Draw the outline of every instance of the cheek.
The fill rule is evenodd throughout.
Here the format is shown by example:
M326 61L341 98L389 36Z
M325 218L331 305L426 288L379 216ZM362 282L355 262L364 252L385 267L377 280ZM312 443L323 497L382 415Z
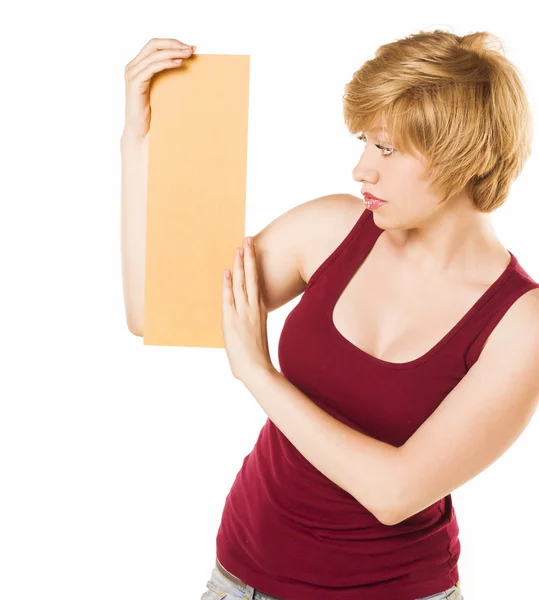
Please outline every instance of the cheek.
M393 196L395 201L394 206L404 219L409 222L410 226L414 223L418 224L425 218L429 217L438 210L438 199L432 195L432 194L424 184L415 180L403 179L401 185L396 185L393 190Z
M394 181L395 183L395 191L397 195L407 199L411 205L427 207L435 203L435 199L430 188L430 184L425 178L422 172L415 172L414 167L407 169L401 169L395 175Z

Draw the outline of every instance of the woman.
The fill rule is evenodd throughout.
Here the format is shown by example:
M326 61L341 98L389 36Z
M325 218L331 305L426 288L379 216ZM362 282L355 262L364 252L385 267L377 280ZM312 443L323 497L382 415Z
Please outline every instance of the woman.
M344 98L345 125L366 145L352 176L362 187L363 199L343 193L326 196L300 205L275 220L254 237L256 251L245 241L243 256L235 254L232 279L223 285L228 298L241 293L243 281L259 287L262 308L269 312L304 293L286 319L279 342L280 371L260 369L248 382L269 416L251 453L246 457L226 500L217 540L217 560L202 598L309 600L462 600L458 563L461 542L450 493L488 467L508 449L529 423L539 399L539 286L498 239L488 216L507 199L511 183L518 177L531 151L531 114L524 89L514 66L491 44L497 39L485 32L461 36L439 30L419 33L385 45L351 77ZM170 59L192 55L176 40L152 40L126 67L127 105L122 145L124 290L129 329L142 336L144 196L145 141L149 126L148 84L154 72L174 66Z

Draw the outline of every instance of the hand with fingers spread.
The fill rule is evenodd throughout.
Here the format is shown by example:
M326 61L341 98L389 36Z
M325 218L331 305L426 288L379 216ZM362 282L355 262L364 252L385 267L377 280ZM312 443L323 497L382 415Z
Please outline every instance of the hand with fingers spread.
M152 38L125 67L126 100L125 105L125 124L124 131L137 138L144 138L149 131L151 118L150 103L150 83L154 74L163 70L180 66L184 59L191 57L196 50L196 46L185 44L176 39L160 38Z

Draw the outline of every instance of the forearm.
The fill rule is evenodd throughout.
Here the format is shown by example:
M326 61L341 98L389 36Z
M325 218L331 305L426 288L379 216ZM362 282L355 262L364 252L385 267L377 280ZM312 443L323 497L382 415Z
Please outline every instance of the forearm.
M279 429L308 461L327 477L353 496L383 523L391 524L400 465L400 452L398 448L358 432L326 413L275 369L264 371L253 371L253 376L244 384Z
M129 330L136 335L142 335L143 326L144 304L145 266L147 185L148 155L148 135L144 138L137 137L124 130L120 143L121 149L121 254L123 291L126 319Z

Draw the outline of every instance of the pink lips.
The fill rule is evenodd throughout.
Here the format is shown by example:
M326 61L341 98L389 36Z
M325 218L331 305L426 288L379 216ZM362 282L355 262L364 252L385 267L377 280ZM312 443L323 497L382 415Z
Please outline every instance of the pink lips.
M368 201L381 202L387 202L367 192L364 192L363 195L364 199Z

